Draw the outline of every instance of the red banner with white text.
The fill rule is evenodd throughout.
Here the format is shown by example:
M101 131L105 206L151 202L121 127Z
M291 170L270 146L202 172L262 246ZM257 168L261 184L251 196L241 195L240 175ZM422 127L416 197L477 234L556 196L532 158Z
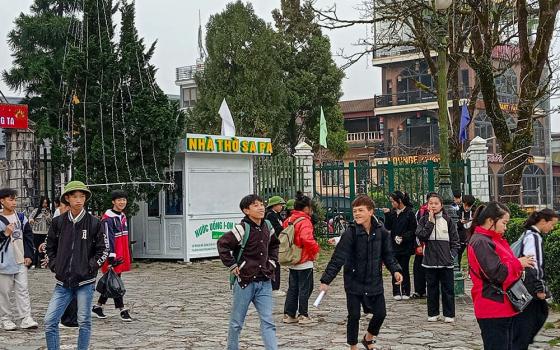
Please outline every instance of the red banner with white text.
M0 128L26 129L28 128L28 106L26 105L4 104L0 103Z

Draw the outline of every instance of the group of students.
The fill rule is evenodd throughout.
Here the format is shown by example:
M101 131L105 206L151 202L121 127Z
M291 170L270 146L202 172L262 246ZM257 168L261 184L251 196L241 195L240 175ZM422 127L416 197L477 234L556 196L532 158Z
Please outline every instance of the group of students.
M375 204L368 195L360 195L352 203L353 222L339 239L332 241L336 248L320 280L320 291L327 292L330 284L344 266L344 286L347 303L347 342L352 350L357 350L359 342L367 349L375 349L376 340L386 315L386 307L382 277L382 265L391 272L395 301L427 296L428 321L455 322L455 307L453 283L453 266L460 262L465 249L468 255L469 270L473 285L471 290L476 318L480 328L485 349L499 350L526 349L543 325L548 314L546 299L550 297L545 280L542 235L551 231L558 220L558 214L549 209L533 213L526 222L522 252L516 257L503 235L509 220L509 212L506 206L497 202L481 205L474 211L474 196L456 196L459 219L456 224L444 210L442 197L436 193L427 194L427 201L415 215L407 193L396 191L390 195L392 209L386 209L384 225L374 216ZM256 195L248 195L241 200L240 209L246 215L242 222L251 227L248 239L237 229L227 233L217 241L221 260L238 279L233 286L233 298L228 335L227 350L239 350L239 337L249 305L253 302L259 314L264 345L267 350L277 350L276 330L272 312L273 305L272 290L279 287L280 267L278 262L279 234L289 225L294 225L296 233L294 243L304 249L300 263L291 266L284 310L283 323L311 324L308 312L308 303L313 287L313 263L319 251L318 243L313 239L312 206L309 198L298 192L294 209L285 220L280 219L284 200L274 197L269 199L267 212L262 198ZM523 281L534 296L534 301L522 312L516 311L504 291L521 278L523 270L526 276ZM373 315L363 337L359 340L359 323L362 311ZM410 295L410 258L414 254L415 293ZM425 283L416 283L417 273L425 276ZM443 308L443 318L440 317L440 297Z
M59 329L60 325L77 326L79 330L77 350L86 350L89 346L92 312L99 318L106 318L101 307L108 299L102 294L96 305L92 307L96 277L100 268L105 274L111 267L118 275L130 269L130 259L127 222L126 216L123 212L127 204L127 194L121 190L116 190L111 193L113 207L105 212L101 220L86 210L86 204L90 199L92 194L86 185L79 181L70 181L65 187L60 199L61 205L51 218L47 200L41 198L40 205L30 216L30 220L22 213L17 213L17 191L8 188L0 189L0 202L2 210L0 214L0 317L3 329L9 331L17 329L17 321L22 329L38 328L38 324L32 318L27 279L27 271L35 261L35 266L48 267L55 275L55 287L44 318L46 343L49 350L60 349ZM121 298L115 298L115 306L120 312L121 320L133 321ZM36 238L32 226L40 225L40 239ZM11 293L14 293L15 313L12 313Z

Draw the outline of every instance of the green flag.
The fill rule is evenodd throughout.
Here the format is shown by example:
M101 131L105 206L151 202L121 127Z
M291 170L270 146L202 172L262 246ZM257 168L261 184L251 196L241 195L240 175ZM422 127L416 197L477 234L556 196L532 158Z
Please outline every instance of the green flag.
M320 124L320 137L319 144L324 147L327 148L327 125L324 114L322 106L321 105Z

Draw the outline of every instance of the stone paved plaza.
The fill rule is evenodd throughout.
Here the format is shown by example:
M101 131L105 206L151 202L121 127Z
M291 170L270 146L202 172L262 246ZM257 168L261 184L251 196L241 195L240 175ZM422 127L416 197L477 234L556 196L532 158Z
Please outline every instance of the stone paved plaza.
M138 263L133 271L126 274L124 279L128 289L125 300L135 321L131 323L123 323L118 317L118 313L110 306L105 311L109 317L104 320L94 319L91 349L225 349L230 299L226 270L217 259L187 264L171 262ZM481 349L481 340L469 298L458 301L456 323L452 325L441 323L427 323L425 300L396 302L386 293L388 314L379 338L379 346L384 349ZM311 308L311 315L320 321L312 326L282 325L283 298L275 299L275 316L280 349L293 350L327 349L331 350L348 349L345 343L345 298L340 273L319 309ZM45 270L30 271L33 316L41 324L53 287L53 275ZM43 328L31 331L0 332L0 348L12 350L45 349ZM262 349L256 312L251 306L242 337L242 349ZM560 336L560 329L550 328L540 333L535 349L552 349L548 342ZM71 349L75 347L77 330L61 329L62 349ZM551 314L550 321L554 322L560 318L558 314ZM316 283L311 303L317 295L318 283ZM366 327L366 317L361 324L362 334ZM285 277L282 286L285 291L287 281ZM314 278L318 282L319 275L317 271ZM386 279L386 292L389 286Z

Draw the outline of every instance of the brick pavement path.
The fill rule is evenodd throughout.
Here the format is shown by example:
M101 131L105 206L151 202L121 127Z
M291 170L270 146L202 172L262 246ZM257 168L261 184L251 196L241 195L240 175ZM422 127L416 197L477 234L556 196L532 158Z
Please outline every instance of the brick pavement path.
M104 310L109 317L105 320L93 319L93 327L91 349L225 349L230 301L230 295L226 272L219 261L213 260L186 264L157 262L151 263L141 263L131 272L123 276L128 289L125 300L135 321L131 323L123 323L111 305ZM393 301L386 292L387 302L387 316L379 338L379 346L385 349L481 349L479 330L474 318L469 298L458 302L456 323L452 325L441 323L428 323L425 301ZM345 299L341 273L335 281L319 309L310 308L310 314L320 322L310 326L286 325L281 323L284 298L276 298L274 310L280 349L293 350L326 349L330 350L349 349L345 343ZM29 274L33 315L42 326L42 321L53 287L53 274L44 270L33 270ZM19 350L45 349L44 332L40 330L7 332L0 330L0 349ZM242 335L242 349L262 349L257 314L251 306ZM551 349L547 342L560 336L560 329L543 330L534 349ZM62 329L61 334L63 349L72 349L76 342L77 331ZM282 288L286 288L287 272L283 272ZM367 321L364 316L361 323L362 335ZM554 321L560 318L559 314L552 314L550 320ZM311 303L317 294L318 286L316 282ZM315 278L318 283L319 275L316 271ZM385 291L390 287L386 280Z

